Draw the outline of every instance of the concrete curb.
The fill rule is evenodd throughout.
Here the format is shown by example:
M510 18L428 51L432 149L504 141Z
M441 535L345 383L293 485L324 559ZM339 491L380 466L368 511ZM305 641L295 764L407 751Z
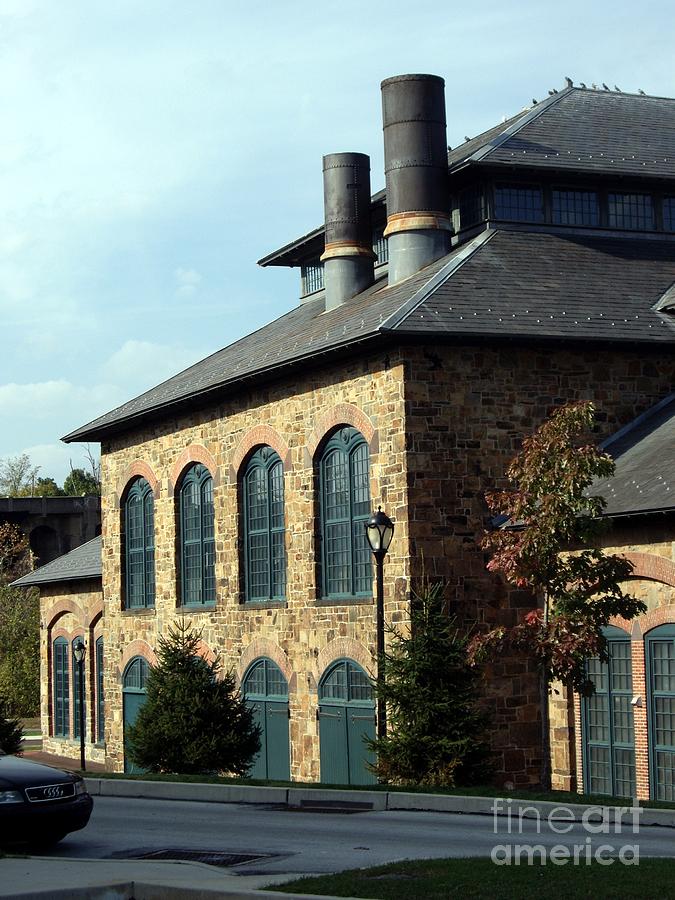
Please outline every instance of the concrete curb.
M523 818L568 822L575 821L598 823L605 819L613 824L632 824L636 814L631 807L604 807L588 804L559 803L508 798L379 791L354 791L346 789L294 788L236 785L224 785L114 779L86 778L87 788L93 796L103 796L227 803L271 804L293 807L349 807L353 809L427 811L466 814L509 816L516 820ZM675 810L640 808L638 822L641 827L651 825L675 828Z

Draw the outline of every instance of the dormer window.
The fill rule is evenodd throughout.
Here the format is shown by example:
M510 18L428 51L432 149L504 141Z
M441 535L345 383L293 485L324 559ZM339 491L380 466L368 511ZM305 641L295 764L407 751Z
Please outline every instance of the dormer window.
M665 231L675 231L675 197L664 197L663 202L663 226Z
M554 224L585 226L599 226L599 211L598 196L595 191L577 190L552 189L552 216Z
M497 184L495 188L495 215L497 219L538 223L544 221L543 194L541 187L535 185Z
M462 190L459 194L459 203L460 229L464 229L472 225L479 223L485 219L485 208L483 190L478 186L473 186Z
M301 265L301 288L303 296L322 290L324 286L324 266L320 261Z
M608 222L610 227L633 230L655 230L655 222L653 201L651 194L627 193L608 193Z
M373 237L373 251L377 257L375 265L381 265L387 262L389 257L388 252L388 240L385 238L383 233L384 229L374 230Z

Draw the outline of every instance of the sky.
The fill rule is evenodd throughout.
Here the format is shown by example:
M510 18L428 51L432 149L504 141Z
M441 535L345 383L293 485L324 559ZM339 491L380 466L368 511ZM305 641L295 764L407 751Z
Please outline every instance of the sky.
M380 87L383 78L415 71L445 77L449 143L454 146L564 85L564 78L675 97L675 19L669 2L529 2L389 0L385 3L204 0L0 0L0 460L27 452L42 474L62 482L72 466L85 466L85 447L61 443L60 437L291 309L299 300L299 270L258 267L255 261L323 222L322 155L354 150L370 154L372 191L384 187Z

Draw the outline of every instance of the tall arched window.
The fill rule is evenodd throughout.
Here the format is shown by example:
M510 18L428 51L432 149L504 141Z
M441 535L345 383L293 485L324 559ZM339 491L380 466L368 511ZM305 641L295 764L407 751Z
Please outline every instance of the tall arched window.
M245 596L248 601L259 601L279 599L285 597L286 577L286 556L285 551L283 466L279 456L269 447L262 447L252 455L246 467L243 478L244 530L245 552Z
M103 637L99 637L96 641L95 645L96 681L96 739L98 743L103 743L105 736L104 711L105 707L104 702L104 672Z
M320 497L321 583L323 597L336 599L357 596L369 596L372 592L371 555L366 537L364 525L370 514L369 473L369 457L368 446L362 434L350 426L345 426L335 433L326 444L321 454L319 465Z
M55 736L70 737L70 722L69 715L70 711L69 644L65 638L57 638L53 643L53 732Z
M132 485L127 495L124 508L125 564L125 608L141 608L154 606L155 596L154 541L154 496L149 483L143 478L138 478Z
M196 464L187 470L181 484L179 501L180 505L181 583L182 604L186 606L196 606L215 603L215 559L213 481L209 472L202 464Z
M87 727L86 722L87 711L86 707L87 681L87 666L83 664L82 671L83 678L82 693L80 690L79 668L74 655L71 651L72 660L73 707L73 738L80 738L80 719L81 707L83 707L82 713L84 721L84 730L86 738ZM85 644L84 635L78 635L72 640L71 650L80 642Z

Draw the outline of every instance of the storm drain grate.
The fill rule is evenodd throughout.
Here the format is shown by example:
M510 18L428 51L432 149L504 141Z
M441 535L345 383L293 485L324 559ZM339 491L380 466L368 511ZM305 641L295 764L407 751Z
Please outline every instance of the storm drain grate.
M155 850L142 851L131 851L127 853L115 853L114 858L120 858L142 860L161 860L197 862L220 867L231 867L250 862L274 858L279 854L244 853L225 851L211 851L167 848Z

